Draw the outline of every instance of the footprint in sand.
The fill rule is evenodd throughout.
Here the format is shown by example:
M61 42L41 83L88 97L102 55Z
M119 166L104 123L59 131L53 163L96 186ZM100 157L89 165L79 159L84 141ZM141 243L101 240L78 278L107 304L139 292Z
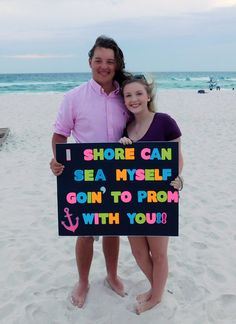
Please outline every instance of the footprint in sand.
M193 242L192 245L194 247L201 250L202 249L207 249L207 245L205 243L199 242Z
M189 276L182 276L182 278L179 277L178 281L175 284L175 295L179 300L180 303L184 305L190 304L194 302L199 302L205 299L207 294L208 294L208 290L204 287L199 285L198 284L195 279L194 279Z
M42 310L40 306L34 303L33 303L31 304L30 304L25 307L25 311L27 319L29 322L30 323L38 324L47 323L47 314Z
M1 320L2 320L8 317L9 313L10 315L14 309L15 305L10 303L3 305L1 305L0 310L0 316Z
M67 293L68 295L68 291L70 291L70 288L66 286L64 286L62 287L56 288L52 288L46 291L46 294L50 296L53 296L55 298L63 298L64 295L65 297Z
M236 295L232 294L224 294L222 295L216 299L208 302L207 305L207 312L209 320L213 322L211 323L215 323L230 324L235 323L236 315L236 306L235 308L236 302Z
M225 276L222 274L216 271L216 270L212 268L208 268L207 271L208 272L210 277L212 278L217 282L219 282L224 283L226 280Z

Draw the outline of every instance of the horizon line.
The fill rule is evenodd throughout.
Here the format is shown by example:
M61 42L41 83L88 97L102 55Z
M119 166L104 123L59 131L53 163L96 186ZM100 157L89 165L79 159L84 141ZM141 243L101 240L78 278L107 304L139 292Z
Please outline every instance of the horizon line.
M127 71L125 72L132 73L194 73L206 73L208 72L223 73L221 72L226 73L230 72L231 73L236 73L236 70L171 70L165 70L161 71L135 71L129 72L131 71ZM13 74L91 74L91 71L82 71L78 72L72 71L74 72L67 71L65 72L61 71L59 72L6 72L0 73L0 75Z

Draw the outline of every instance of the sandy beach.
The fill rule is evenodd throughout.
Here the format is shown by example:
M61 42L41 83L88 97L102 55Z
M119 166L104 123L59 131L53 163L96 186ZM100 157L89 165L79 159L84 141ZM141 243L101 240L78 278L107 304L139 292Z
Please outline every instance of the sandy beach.
M231 324L236 322L236 260L234 256L236 236L236 213L234 192L236 181L234 174L236 150L236 106L236 91L229 90L213 91L202 95L193 90L163 90L158 93L157 107L159 111L169 113L178 123L182 132L182 144L185 163L183 174L185 183L180 200L180 235L170 239L169 252L169 275L162 303L151 310L138 316L134 311L135 296L148 288L147 281L137 266L132 256L127 238L122 236L119 263L119 274L124 281L128 295L123 298L116 295L103 284L106 273L101 241L94 243L94 257L90 274L91 286L84 309L74 308L68 299L77 278L74 250L75 237L59 237L57 231L56 179L49 169L49 162L52 156L51 149L51 139L54 120L63 94L57 93L0 95L0 127L10 127L10 135L0 148L0 319L0 324L95 324L157 323L164 324Z

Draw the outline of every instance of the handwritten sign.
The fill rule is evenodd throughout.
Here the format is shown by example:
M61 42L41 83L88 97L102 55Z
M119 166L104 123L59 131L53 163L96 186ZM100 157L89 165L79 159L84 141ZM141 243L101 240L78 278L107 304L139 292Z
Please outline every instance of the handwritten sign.
M117 143L75 144L56 144L56 159L65 166L63 173L57 177L58 203L58 219L59 235L66 236L94 236L98 235L107 236L123 235L148 236L178 236L178 209L179 193L169 184L178 174L178 143L172 142L141 142L126 146Z

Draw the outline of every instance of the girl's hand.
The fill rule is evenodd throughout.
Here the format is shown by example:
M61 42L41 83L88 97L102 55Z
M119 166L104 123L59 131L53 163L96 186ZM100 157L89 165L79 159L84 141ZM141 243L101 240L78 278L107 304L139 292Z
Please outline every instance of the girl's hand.
M183 189L183 178L179 176L178 176L172 181L171 181L170 185L174 187L176 189L180 191Z
M133 143L131 139L127 137L123 137L119 140L119 144L120 143L124 145L129 145Z
M64 169L64 165L60 164L62 163L57 162L55 158L53 158L50 163L50 167L54 175L58 176L61 175Z

